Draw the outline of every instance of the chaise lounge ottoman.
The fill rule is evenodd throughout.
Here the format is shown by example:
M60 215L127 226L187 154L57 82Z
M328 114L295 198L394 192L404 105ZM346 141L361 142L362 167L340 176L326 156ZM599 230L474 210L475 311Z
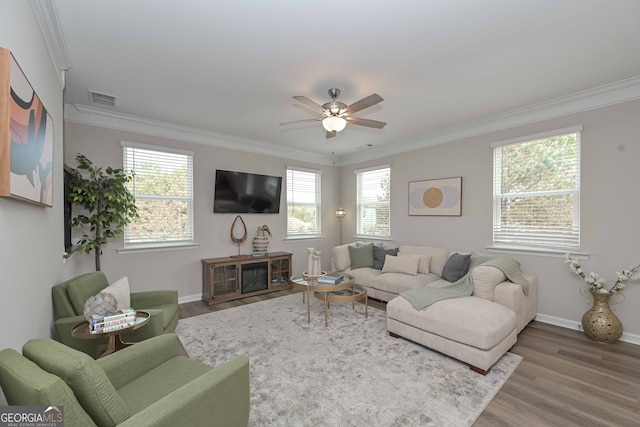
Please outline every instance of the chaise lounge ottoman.
M403 337L437 351L469 364L471 369L485 375L493 364L516 343L518 333L516 314L510 309L501 304L473 296L441 300L422 310L416 310L410 302L399 295L387 303L387 326L390 336Z

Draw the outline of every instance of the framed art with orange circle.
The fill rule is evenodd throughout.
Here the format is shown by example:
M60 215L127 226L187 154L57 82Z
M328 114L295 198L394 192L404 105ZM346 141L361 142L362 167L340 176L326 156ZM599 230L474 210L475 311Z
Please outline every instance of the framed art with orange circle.
M462 177L446 178L409 182L408 214L416 216L462 216Z

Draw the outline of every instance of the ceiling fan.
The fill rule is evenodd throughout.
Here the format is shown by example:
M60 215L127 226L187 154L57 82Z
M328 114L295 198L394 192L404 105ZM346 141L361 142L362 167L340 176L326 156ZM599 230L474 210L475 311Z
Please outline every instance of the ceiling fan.
M347 122L357 125L381 129L387 124L384 122L367 119L352 117L351 114L373 106L383 101L383 98L377 94L373 94L362 99L348 106L344 103L335 100L340 95L340 90L336 88L331 88L328 92L333 101L320 105L304 96L293 96L293 98L301 102L315 111L323 115L313 119L309 119L280 123L280 125L288 125L314 121L321 121L323 126L326 131L326 138L332 138L346 127Z

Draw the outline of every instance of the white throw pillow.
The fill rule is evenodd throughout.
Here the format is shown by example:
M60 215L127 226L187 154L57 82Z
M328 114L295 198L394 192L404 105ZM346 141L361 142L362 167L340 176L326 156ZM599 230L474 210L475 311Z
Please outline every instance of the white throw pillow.
M333 248L333 256L335 268L339 271L342 271L348 268L351 264L351 260L348 245L342 245Z
M128 308L130 308L130 289L127 275L125 276L115 282L106 288L101 291L101 293L108 293L114 296L116 300L118 310Z
M419 259L414 257L402 257L386 255L382 273L402 273L416 276L418 272Z
M429 274L430 270L430 265L432 257L428 255L423 255L411 254L399 252L397 256L404 257L413 257L419 260L418 272L424 274Z
M442 276L442 270L450 254L450 249L422 246L401 245L398 252L409 254L430 256L432 257L429 265L429 273Z

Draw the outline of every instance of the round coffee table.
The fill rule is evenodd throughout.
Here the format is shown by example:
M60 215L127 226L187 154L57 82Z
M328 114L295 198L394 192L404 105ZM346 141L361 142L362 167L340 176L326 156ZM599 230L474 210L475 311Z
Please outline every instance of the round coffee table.
M312 291L317 299L324 301L325 321L325 326L328 326L328 313L329 303L352 303L352 307L355 308L355 302L364 300L365 306L365 315L368 319L368 302L366 289L355 286L355 277L346 274L328 273L328 275L341 275L345 278L341 283L333 284L318 283L317 279L307 279L301 275L295 276L291 278L293 286L303 290L303 303L306 295L308 322L310 324L310 295Z
M91 334L89 327L89 322L86 320L75 325L72 329L72 336L81 339L95 339L107 336L108 338L107 349L97 357L101 358L129 346L134 343L127 343L122 341L120 334L138 329L144 325L148 320L150 316L150 313L143 311L136 311L136 316L134 324L125 328L110 332Z

